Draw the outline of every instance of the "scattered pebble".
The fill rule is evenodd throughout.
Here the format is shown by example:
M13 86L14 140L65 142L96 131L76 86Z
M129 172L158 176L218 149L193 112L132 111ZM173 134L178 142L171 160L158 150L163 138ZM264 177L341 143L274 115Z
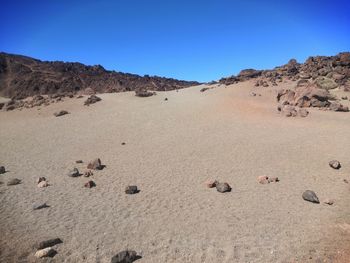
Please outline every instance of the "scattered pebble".
M345 183L349 183L347 179L343 179L343 180Z
M37 185L39 188L43 188L49 186L48 182L46 181L42 181Z
M199 91L202 92L204 92L210 88L203 88Z
M258 178L258 182L261 184L268 184L269 183L268 179L270 179L266 176L259 176Z
M79 164L83 163L83 161L81 160L77 160L76 163Z
M79 170L77 168L73 168L75 169L69 171L68 174L69 177L76 177L80 176Z
M38 184L43 181L46 181L46 178L44 177L39 177L37 180L37 184Z
M299 116L302 117L307 117L309 115L309 111L304 108L300 108L298 111Z
M133 185L131 186L127 186L125 190L125 193L128 194L135 194L139 192L138 188L136 187L138 186Z
M33 210L39 210L44 208L48 208L49 207L46 203L42 203L40 204L34 204L33 206Z
M6 171L4 166L0 166L0 174L4 174Z
M259 176L258 178L258 182L261 184L266 184L274 182L279 182L279 178L277 177L260 176Z
M212 188L216 187L216 184L219 183L215 180L207 180L205 183L205 184L208 188Z
M135 251L129 250L125 250L120 252L111 258L111 263L131 263L140 258L142 257L136 255L138 254Z
M16 178L9 180L7 183L8 186L16 185L21 183L21 180Z
M56 254L58 253L52 248L50 247L47 248L39 250L35 253L35 257L39 258L48 257L52 257Z
M126 145L126 143L124 142L122 142L121 145Z
M101 164L101 160L98 158L97 158L92 161L88 163L87 168L88 169L97 170L101 170L103 169L103 165Z
M307 201L315 203L320 203L318 198L316 194L314 194L316 193L310 190L306 190L302 195L302 198Z
M333 160L329 162L329 166L333 168L334 169L340 169L341 167L341 166L340 162L336 160Z
M89 177L93 175L93 171L91 170L86 170L83 175L85 176L83 177Z
M168 98L165 98L164 101L168 101Z
M220 182L216 183L216 187L217 191L221 193L230 192L232 188L230 186L228 183L218 183Z
M333 205L334 204L334 200L330 199L326 199L322 202L325 204L329 205Z
M59 238L52 238L54 239L50 239L43 241L39 242L36 246L37 249L43 249L51 247L55 245L63 243L63 241Z
M64 110L60 110L62 111L56 112L55 111L54 116L57 117L62 116L68 114L69 114L69 112Z
M91 180L89 181L83 185L85 186L83 187L90 188L94 187L97 185Z

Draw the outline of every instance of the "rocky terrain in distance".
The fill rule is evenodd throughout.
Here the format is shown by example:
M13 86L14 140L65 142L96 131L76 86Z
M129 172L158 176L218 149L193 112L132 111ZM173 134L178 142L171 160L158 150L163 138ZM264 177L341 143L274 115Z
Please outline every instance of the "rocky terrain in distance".
M63 94L74 94L88 89L98 93L130 91L141 89L148 89L158 91L162 91L179 89L199 84L198 82L190 81L184 81L168 78L147 75L143 76L106 70L100 65L88 66L80 63L76 63L55 61L54 62L42 61L28 57L19 55L14 55L0 52L0 95L16 99L22 99L27 97L36 95Z

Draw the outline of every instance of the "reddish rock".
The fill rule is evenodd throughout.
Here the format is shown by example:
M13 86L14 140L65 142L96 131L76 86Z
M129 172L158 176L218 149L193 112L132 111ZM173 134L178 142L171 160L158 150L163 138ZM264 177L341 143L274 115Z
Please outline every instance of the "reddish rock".
M103 169L103 165L101 164L101 160L98 158L97 158L92 161L88 163L87 168L88 169L97 170L101 170Z
M97 185L92 181L91 180L89 181L83 185L85 186L83 187L90 188L94 187Z
M205 184L208 188L212 188L216 187L216 184L219 183L215 180L207 180L205 183Z
M268 184L269 182L268 178L269 179L267 176L259 176L258 179L257 179L260 184Z

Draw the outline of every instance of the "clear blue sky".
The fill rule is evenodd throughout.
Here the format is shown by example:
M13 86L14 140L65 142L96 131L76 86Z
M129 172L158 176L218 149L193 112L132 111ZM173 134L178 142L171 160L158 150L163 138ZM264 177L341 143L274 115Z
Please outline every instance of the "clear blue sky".
M39 0L33 1L7 1L1 0L0 51L31 56L43 60L77 61L86 64L100 64L107 69L133 73L165 76L188 80L208 81L238 73L240 69L248 68L267 69L286 63L291 57L303 62L309 55L333 55L339 52L350 50L350 1L325 0L283 1L244 0L239 1L229 0L138 0L92 1L88 0L74 1Z

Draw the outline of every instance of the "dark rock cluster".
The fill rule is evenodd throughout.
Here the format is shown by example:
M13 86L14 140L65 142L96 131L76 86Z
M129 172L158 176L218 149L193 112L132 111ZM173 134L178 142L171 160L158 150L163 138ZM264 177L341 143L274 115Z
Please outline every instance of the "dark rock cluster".
M131 91L141 89L160 91L179 89L199 84L199 82L185 81L155 76L144 76L105 70L101 65L89 66L79 63L71 63L56 61L54 62L42 61L28 57L4 53L0 53L0 95L12 98L17 100L36 95L59 94L65 94L82 92L87 95L91 95L96 93ZM89 94L85 91L88 90Z

